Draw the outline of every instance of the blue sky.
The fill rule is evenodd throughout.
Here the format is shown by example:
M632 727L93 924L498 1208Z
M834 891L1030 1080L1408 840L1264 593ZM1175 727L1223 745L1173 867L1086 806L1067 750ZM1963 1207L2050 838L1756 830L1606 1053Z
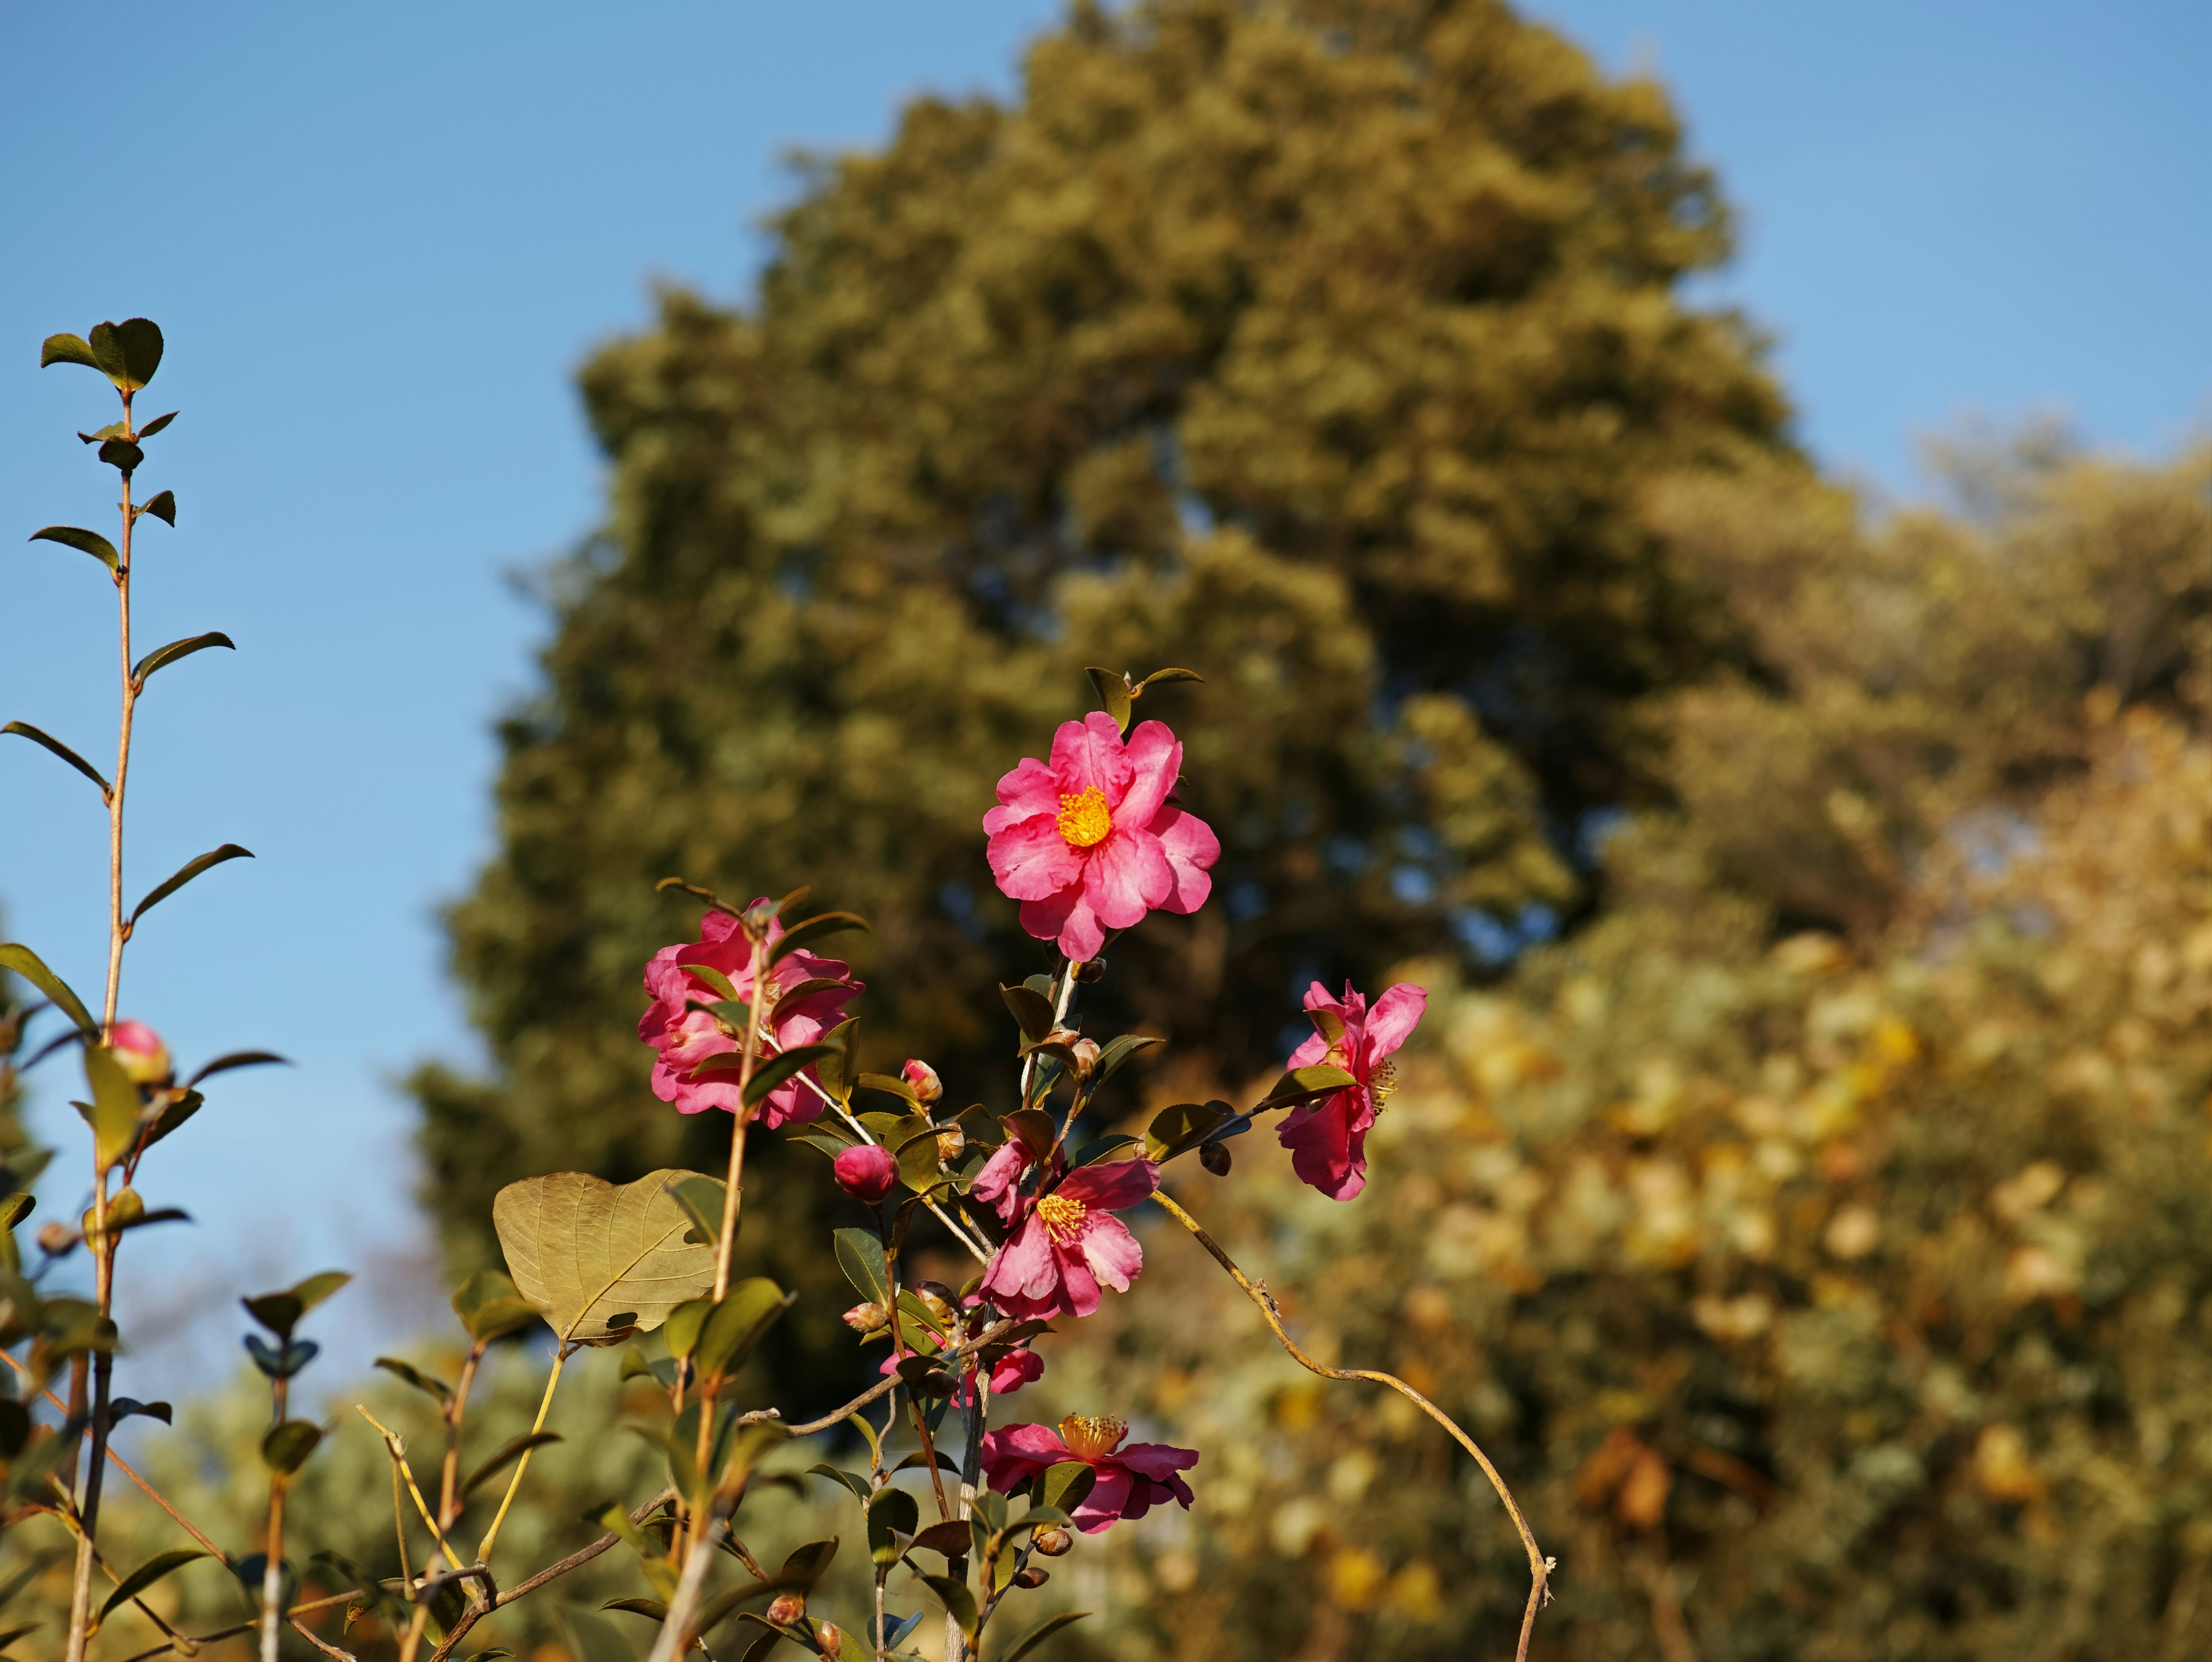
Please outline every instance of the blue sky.
M435 1306L403 1292L422 1243L410 1208L411 1118L392 1081L417 1059L474 1054L443 969L434 914L488 850L494 717L528 686L543 618L513 583L592 527L602 480L570 385L592 345L642 322L659 278L737 296L759 263L758 218L787 196L784 149L875 143L913 92L1012 89L1020 42L1057 14L1046 0L771 8L751 3L199 4L100 21L80 8L21 0L0 12L0 62L20 67L0 116L0 523L106 525L112 484L70 435L110 416L96 377L33 367L43 335L143 312L171 338L151 407L184 411L141 477L179 493L179 529L148 528L141 633L149 642L222 627L240 645L167 670L146 699L132 806L134 891L225 839L257 850L165 904L133 947L124 1001L192 1058L250 1044L285 1050L299 1068L234 1077L141 1184L202 1220L140 1253L142 1364L187 1360L161 1321L332 1263L368 1270L356 1312L387 1334ZM2171 447L2212 411L2212 332L2201 289L2212 251L2212 117L2194 79L2212 57L2212 13L2194 6L1559 1L1534 7L1617 70L1656 70L1742 215L1742 256L1703 296L1743 307L1771 334L1807 441L1828 466L1909 492L1913 438L1962 417L2063 411L2092 441L2147 453ZM0 719L25 718L97 753L112 748L112 596L89 559L0 536ZM103 941L100 811L89 788L27 745L0 744L0 899L9 934L31 942L82 989L97 984ZM82 1167L73 1120L48 1086L37 1123Z

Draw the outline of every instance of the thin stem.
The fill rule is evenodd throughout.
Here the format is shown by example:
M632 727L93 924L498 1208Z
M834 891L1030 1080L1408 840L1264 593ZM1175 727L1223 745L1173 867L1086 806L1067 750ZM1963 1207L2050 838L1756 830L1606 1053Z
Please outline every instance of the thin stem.
M272 1476L267 1542L262 1587L263 1606L261 1619L260 1662L281 1662L282 1585L282 1561L286 1482L282 1474Z
M866 1143L875 1144L878 1141L845 1105L803 1070L796 1078L836 1112ZM993 1255L934 1201L925 1201L927 1208L980 1263L988 1264Z
M497 1513L480 1542L474 1559L477 1563L489 1564L491 1547L514 1499L535 1449L526 1450L520 1458ZM532 1434L543 1430L569 1348L565 1344L558 1352L532 1429Z
M461 1427L476 1373L487 1343L480 1339L474 1342L462 1367L453 1397L442 1413L447 1435L441 1470L438 1525L441 1531L450 1529L458 1511L455 1500Z
M1430 1399L1396 1376L1374 1370L1331 1368L1310 1357L1287 1334L1273 1298L1249 1278L1196 1220L1163 1190L1152 1196L1207 1250L1259 1309L1280 1345L1293 1360L1311 1373L1331 1379L1367 1381L1387 1385L1413 1403L1448 1433L1479 1465L1504 1507L1519 1537L1528 1562L1532 1583L1516 1651L1516 1662L1525 1662L1537 1613L1548 1600L1548 1579L1554 1562L1541 1552L1525 1515L1497 1468L1474 1440Z
M1071 959L1065 962L1054 1005L1054 1026L1057 1028L1063 1021L1072 996L1076 971L1079 966L1079 962ZM1025 1108L1029 1105L1029 1099L1037 1055L1033 1051L1024 1059L1020 1079L1019 1105Z
M788 1427L789 1435L794 1438L812 1434L843 1423L851 1415L884 1397L904 1382L893 1373L850 1401L818 1419ZM961 1360L989 1345L1018 1324L1011 1318L993 1324L975 1336L942 1356L947 1361Z
M620 1539L611 1531L574 1553L529 1577L484 1603L469 1606L440 1644L428 1662L444 1662L477 1622L496 1610L514 1602L605 1553ZM641 1525L656 1510L676 1497L673 1487L665 1488L630 1513L632 1522Z
M752 1114L745 1096L760 1056L763 1006L765 1001L766 941L757 936L751 941L750 970L751 991L741 1054L738 1083L739 1105L734 1120L725 1202L718 1244L714 1297L718 1303L727 1292L738 1215L746 1131Z
M403 1478L419 1514L430 1531L436 1547L442 1551L454 1572L463 1572L464 1565L447 1538L443 1527L432 1513L405 1459L404 1441L375 1419L363 1405L356 1404L356 1410L380 1433L385 1442L392 1464L396 1482ZM404 1529L401 1535L403 1574L405 1568Z

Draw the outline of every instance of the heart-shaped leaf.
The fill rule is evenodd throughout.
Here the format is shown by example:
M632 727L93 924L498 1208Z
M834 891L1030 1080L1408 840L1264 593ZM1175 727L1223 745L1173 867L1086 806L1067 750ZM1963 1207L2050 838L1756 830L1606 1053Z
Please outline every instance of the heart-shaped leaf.
M164 344L161 329L149 319L134 317L122 323L103 322L93 327L87 342L94 365L106 374L119 392L132 393L146 386L155 374L163 356Z
M509 1184L495 1197L494 1223L518 1288L547 1318L563 1342L600 1340L629 1330L649 1330L660 1325L678 1305L708 1294L714 1282L715 1243L703 1239L686 1209L666 1190L670 1183L685 1174L662 1169L620 1188L589 1174L563 1172Z

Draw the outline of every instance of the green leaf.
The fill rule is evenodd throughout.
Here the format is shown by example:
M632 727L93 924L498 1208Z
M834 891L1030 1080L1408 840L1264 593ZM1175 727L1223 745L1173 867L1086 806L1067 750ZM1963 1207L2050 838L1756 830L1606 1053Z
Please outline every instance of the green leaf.
M336 1294L353 1279L351 1273L334 1270L317 1273L303 1280L289 1289L289 1295L299 1302L302 1314L311 1311Z
M246 1067L270 1064L291 1065L289 1059L275 1053L257 1050L227 1053L212 1060L198 1069L185 1083L188 1088L218 1073Z
M102 442L98 452L99 458L102 462L115 466L127 477L144 461L144 453L135 442L123 438L111 438Z
M872 1560L878 1567L896 1566L908 1540L914 1535L920 1515L914 1496L904 1489L888 1486L878 1491L867 1503L867 1531Z
M133 436L129 421L119 419L93 432L78 431L77 435L81 441L88 445L96 444L110 438L120 436Z
M261 1440L260 1454L263 1463L270 1471L286 1476L295 1472L321 1441L323 1434L319 1427L307 1421L288 1420L270 1428Z
M166 1425L173 1423L173 1404L166 1401L141 1402L137 1399L124 1397L112 1399L110 1404L110 1425L132 1416L146 1417L156 1420Z
M722 1182L696 1172L680 1173L668 1186L668 1192L686 1212L706 1240L719 1243L724 1216L726 1186Z
M176 506L173 492L166 489L149 499L137 510L140 514L155 516L173 527L175 523ZM144 436L155 429L149 427L141 436Z
M161 431L175 419L178 412L173 411L149 420L139 430L138 436L142 438L149 437ZM150 502L148 505L148 511L153 511Z
M1091 1612L1077 1610L1057 1612L1048 1617L1018 1640L998 1659L998 1662L1017 1662L1045 1640L1062 1629L1090 1616Z
M656 1622L665 1622L668 1606L660 1600L635 1597L610 1598L599 1607L602 1610L616 1610L643 1616Z
M818 1584L839 1548L838 1537L808 1542L790 1552L775 1579L779 1587L810 1593Z
M105 802L112 794L108 782L96 769L67 746L41 730L25 722L11 721L0 728L0 734L13 734L23 737L41 746L92 781L99 789Z
M1103 709L1113 718L1121 734L1126 737L1132 717L1132 699L1126 677L1099 667L1086 667L1086 673L1091 681Z
M1025 1108L1007 1112L1000 1122L1009 1135L1018 1139L1034 1159L1042 1159L1057 1140L1058 1128L1049 1115L1039 1109Z
M1147 1156L1157 1162L1167 1160L1199 1145L1237 1117L1228 1104L1211 1100L1206 1104L1178 1103L1164 1109L1152 1120L1144 1137Z
M968 1519L954 1519L938 1523L921 1531L915 1537L913 1544L941 1554L949 1559L968 1556L974 1546L974 1531Z
M58 333L47 337L42 347L40 368L48 367L56 363L69 363L99 368L100 365L85 340L73 333Z
M100 1607L97 1620L104 1622L114 1610L183 1565L210 1555L200 1549L171 1549L153 1555L124 1577Z
M1358 1083L1354 1075L1334 1064L1318 1063L1285 1071L1254 1111L1290 1106L1325 1097Z
M416 1389L434 1397L442 1405L452 1402L453 1389L441 1379L423 1373L404 1361L389 1356L380 1356L374 1359L374 1367L392 1373Z
M865 1507L872 1494L867 1479L860 1474L836 1467L825 1463L818 1463L807 1469L806 1475L825 1476L841 1483L857 1498Z
M77 549L100 560L112 571L119 569L119 557L112 544L98 533L74 527L50 526L31 533L28 541L46 540Z
M760 1061L742 1094L746 1107L757 1105L771 1092L806 1068L836 1055L835 1046L817 1043L793 1046L777 1055Z
M1154 672L1143 678L1135 689L1136 695L1140 696L1144 691L1156 685L1180 682L1203 683L1203 677L1187 668L1170 667Z
M1097 1469L1082 1461L1069 1460L1054 1463L1041 1474L1036 1492L1040 1504L1069 1514L1091 1490L1097 1480Z
M681 1173L664 1168L620 1188L586 1173L561 1172L511 1184L498 1192L494 1205L494 1224L518 1288L544 1314L562 1342L603 1340L633 1328L647 1331L660 1325L678 1305L705 1295L714 1285L716 1250L713 1241L691 1241L697 1230L690 1215L666 1190Z
M1018 986L1001 986L1000 989L1004 1001L1017 1021L1024 1039L1031 1043L1042 1040L1054 1026L1053 1003L1048 996L1024 984Z
M133 685L142 690L147 679L155 672L194 653L216 647L235 650L234 642L221 631L211 631L198 636L170 642L146 654L132 670Z
M1153 1036L1130 1034L1117 1037L1108 1043L1102 1050L1089 1086L1094 1091L1109 1079L1133 1056L1140 1050L1165 1043L1163 1038Z
M329 1298L353 1279L348 1272L323 1271L282 1291L241 1299L240 1302L254 1318L279 1338L289 1341L296 1324L306 1313Z
M829 935L855 929L869 933L871 926L856 913L833 911L816 915L788 928L767 952L766 963L772 965L793 952Z
M0 971L12 971L31 983L76 1026L79 1032L88 1038L98 1036L99 1027L78 997L31 949L19 943L0 943Z
M96 1166L105 1172L127 1155L137 1139L144 1105L140 1090L107 1047L88 1044L83 1048L83 1067L93 1099L91 1123L94 1139Z
M975 1647L978 1611L973 1591L964 1584L944 1576L924 1575L920 1578L937 1597L960 1629L972 1653Z
M766 1333L796 1300L796 1294L786 1294L775 1282L764 1277L750 1277L736 1282L708 1314L692 1353L695 1363L706 1376L725 1375L741 1365Z
M739 1004L740 1008L747 1008L739 1001L732 983L721 971L707 965L679 962L677 967L703 982L724 1001Z
M512 1280L501 1271L486 1269L473 1274L453 1293L451 1301L453 1311L472 1338L488 1342L539 1318L537 1308L523 1298Z
M897 1097L918 1111L921 1107L920 1099L912 1087L901 1077L872 1073L863 1073L858 1076L858 1084L862 1087Z
M146 911L213 867L237 858L253 858L252 852L236 844L227 843L192 860L139 901L128 922L134 925Z
M119 392L134 393L150 382L162 358L164 344L161 330L149 319L132 318L120 324L103 322L93 327L87 343L93 364L106 374Z
M509 1464L536 1448L564 1440L559 1434L541 1430L522 1434L512 1439L470 1473L458 1491L459 1499L464 1501L478 1488L493 1478Z
M855 1227L836 1230L834 1238L835 1257L854 1287L866 1300L887 1306L891 1300L881 1242L872 1232Z

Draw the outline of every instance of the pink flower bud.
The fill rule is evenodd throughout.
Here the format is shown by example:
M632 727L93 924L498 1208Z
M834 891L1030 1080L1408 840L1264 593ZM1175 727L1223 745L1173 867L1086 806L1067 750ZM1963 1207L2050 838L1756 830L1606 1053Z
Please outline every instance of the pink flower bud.
M785 1592L779 1595L772 1601L766 1612L766 1618L769 1622L782 1626L793 1625L804 1618L806 1601L802 1594Z
M847 1192L870 1203L879 1202L889 1194L897 1179L897 1165L890 1154L878 1145L862 1144L848 1148L836 1157L833 1166L836 1181Z
M878 1331L889 1324L889 1313L882 1305L872 1302L863 1302L843 1312L842 1320L853 1330L864 1335Z
M1096 1068L1100 1055L1100 1047L1096 1041L1086 1038L1078 1038L1070 1047L1075 1057L1075 1070L1079 1077L1087 1079Z
M920 1102L925 1106L935 1104L943 1095L942 1083L935 1070L926 1062L909 1058L902 1068L902 1077L915 1092Z
M132 1020L117 1022L111 1032L107 1047L127 1075L136 1084L152 1085L167 1081L173 1072L172 1060L166 1044L150 1027Z

